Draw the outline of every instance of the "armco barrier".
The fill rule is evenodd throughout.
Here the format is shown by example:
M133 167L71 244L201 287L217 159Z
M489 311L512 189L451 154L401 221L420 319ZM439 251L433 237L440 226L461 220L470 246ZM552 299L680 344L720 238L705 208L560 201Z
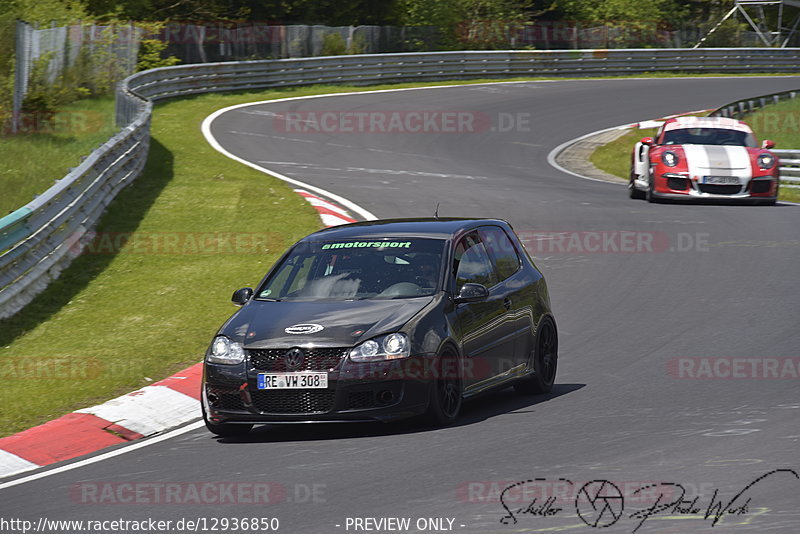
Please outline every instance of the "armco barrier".
M800 90L794 90L770 94L741 100L725 105L710 113L711 116L717 116L742 119L748 114L771 104L776 104L782 101L795 99L800 94ZM780 170L781 178L786 181L796 182L800 181L800 150L792 149L772 149L773 153L779 157L781 165Z
M220 91L247 90L320 84L342 84L363 85L412 81L549 76L610 76L640 74L648 72L721 73L759 73L800 72L800 49L742 48L718 49L626 49L604 50L443 52L345 56L187 65L148 70L128 77L117 88L116 119L121 131L93 153L49 190L30 203L0 220L0 318L11 316L23 307L66 267L80 248L79 238L93 226L118 191L138 176L147 157L152 101L177 96Z

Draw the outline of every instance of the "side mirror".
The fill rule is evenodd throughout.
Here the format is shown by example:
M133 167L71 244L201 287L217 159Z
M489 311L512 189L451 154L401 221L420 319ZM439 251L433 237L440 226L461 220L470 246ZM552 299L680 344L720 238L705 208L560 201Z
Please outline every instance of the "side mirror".
M252 296L254 292L252 288L247 287L238 290L233 293L231 300L235 305L240 306L245 305Z
M762 148L765 149L771 149L775 147L776 146L774 141L770 140L764 140L762 143Z
M654 138L650 137L643 137L640 141L643 145L652 146L654 143Z
M458 295L454 300L455 304L475 302L485 300L489 295L489 291L484 285L475 283L465 283L461 288Z

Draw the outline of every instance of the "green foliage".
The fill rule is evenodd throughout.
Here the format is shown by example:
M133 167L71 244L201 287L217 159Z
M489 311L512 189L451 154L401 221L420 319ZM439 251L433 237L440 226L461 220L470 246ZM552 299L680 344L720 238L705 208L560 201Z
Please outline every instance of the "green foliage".
M175 65L180 63L180 59L174 56L163 57L163 52L167 47L167 43L157 39L142 39L139 44L139 48L137 66L137 71L141 71L150 69Z
M155 37L164 27L165 23L148 23L143 25L137 23L137 27L143 29L146 35L139 42L139 46L137 64L137 71L141 71L155 68L171 66L180 63L180 59L173 56L164 57L164 52L169 44Z
M329 33L324 35L321 50L321 55L326 56L353 54L363 54L366 48L366 43L363 36L357 35L353 38L349 47L344 38L338 33Z
M321 52L322 56L342 55L346 54L347 50L346 44L344 38L338 33L329 33L323 36Z
M742 32L749 29L749 25L745 22L731 18L722 23L714 32L708 35L702 46L705 47L734 47L742 45ZM704 36L718 23L718 20L714 20L699 25Z
M603 22L615 25L623 25L631 23L652 23L677 20L687 14L685 3L678 0L597 0L593 1L579 0L563 0L561 6L566 17L571 17L577 20Z
M494 48L499 41L507 45L507 40L502 37L506 25L519 25L529 20L532 2L527 0L397 0L397 7L401 24L407 26L436 26L443 32L438 49L447 49ZM498 28L497 38L474 38L476 27L481 36L485 35L487 25ZM415 48L420 48L421 43L417 43Z
M38 24L44 27L52 25L57 26L76 23L81 20L85 20L90 17L82 0L3 0L0 4L0 17L8 16L12 19L19 19L31 24Z
M348 54L362 54L366 52L367 47L366 40L363 35L354 35L348 48Z

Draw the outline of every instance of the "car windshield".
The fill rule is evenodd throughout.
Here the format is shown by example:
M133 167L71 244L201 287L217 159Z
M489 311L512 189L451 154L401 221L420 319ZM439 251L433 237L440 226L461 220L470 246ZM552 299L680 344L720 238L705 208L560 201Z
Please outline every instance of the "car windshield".
M753 147L757 146L756 140L752 134L742 131L720 128L688 128L667 131L664 135L664 145L683 145L687 144L710 145L719 145Z
M414 238L397 238L387 239L378 237L365 240L350 240L319 242L304 242L295 246L256 293L256 299L279 300L310 300L331 299L338 300L407 298L434 295L440 284L441 269L445 240Z

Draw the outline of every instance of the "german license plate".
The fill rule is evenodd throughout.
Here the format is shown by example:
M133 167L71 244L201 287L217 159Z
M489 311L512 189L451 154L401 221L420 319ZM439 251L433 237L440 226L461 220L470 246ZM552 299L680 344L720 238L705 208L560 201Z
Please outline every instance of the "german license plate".
M327 373L303 372L297 373L275 373L271 374L263 373L258 374L257 381L257 389L262 390L267 389L271 390L276 389L326 389L328 386L328 377Z
M740 181L738 176L704 176L702 183L706 184L723 185L740 185Z

